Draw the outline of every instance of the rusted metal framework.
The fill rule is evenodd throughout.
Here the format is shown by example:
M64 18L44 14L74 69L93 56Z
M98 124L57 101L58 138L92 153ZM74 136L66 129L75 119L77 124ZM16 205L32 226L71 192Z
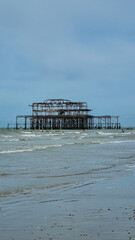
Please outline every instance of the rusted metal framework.
M48 99L43 102L35 103L34 104L28 106L32 107L32 115L18 115L16 118L16 129L22 127L26 129L28 128L33 129L87 129L104 128L109 129L116 128L116 129L120 128L120 124L118 121L118 116L95 116L91 115L91 113L92 109L88 109L87 103L85 102L72 102L66 99Z

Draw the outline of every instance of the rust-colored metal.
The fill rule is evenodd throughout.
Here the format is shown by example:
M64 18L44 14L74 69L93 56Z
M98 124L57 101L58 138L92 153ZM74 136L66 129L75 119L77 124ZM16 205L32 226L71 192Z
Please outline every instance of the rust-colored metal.
M28 128L33 129L93 129L97 128L97 129L101 128L112 129L118 129L120 128L120 124L118 121L118 116L112 116L108 115L104 116L95 116L91 115L91 113L92 109L88 109L87 102L72 102L66 99L48 99L43 102L33 103L34 104L28 106L32 107L32 115L18 115L16 118L16 129L22 127L26 129Z

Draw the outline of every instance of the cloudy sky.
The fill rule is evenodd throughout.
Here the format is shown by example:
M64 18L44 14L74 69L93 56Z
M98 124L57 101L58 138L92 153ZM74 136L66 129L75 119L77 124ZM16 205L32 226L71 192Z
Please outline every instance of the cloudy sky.
M39 102L49 98L62 98L77 101L87 101L90 109L92 107L94 115L102 115L107 114L120 116L120 121L123 126L135 126L135 21L135 0L35 0L0 0L0 126L6 126L7 122L15 122L16 115L31 114L31 109L27 106L33 102Z

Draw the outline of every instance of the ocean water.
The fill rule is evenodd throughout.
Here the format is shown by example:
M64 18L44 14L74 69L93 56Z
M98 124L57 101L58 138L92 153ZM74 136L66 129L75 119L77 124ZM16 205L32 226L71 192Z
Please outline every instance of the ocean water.
M59 212L63 206L63 212L67 213L69 217L74 216L71 212L75 211L78 212L74 204L78 204L81 198L85 198L84 204L86 208L83 213L88 210L86 198L87 200L91 193L91 187L96 186L100 183L108 182L117 179L121 179L134 173L135 163L135 130L127 130L123 133L119 130L81 130L53 131L49 130L44 132L27 130L11 130L1 129L0 132L0 216L2 220L0 230L4 239L12 239L12 233L10 236L10 230L21 229L30 229L41 228L41 225L45 224L45 219L48 219L46 224L54 224L60 217ZM59 232L56 239L63 239ZM9 235L4 238L5 230ZM70 224L66 223L69 226L67 230L71 230ZM72 210L73 211L69 212L69 203ZM79 239L76 234L73 239ZM66 221L63 215L62 222ZM66 239L71 239L68 235ZM42 224L39 223L42 218ZM15 239L21 239L20 236ZM79 236L83 236L80 232ZM84 235L87 240L86 235Z

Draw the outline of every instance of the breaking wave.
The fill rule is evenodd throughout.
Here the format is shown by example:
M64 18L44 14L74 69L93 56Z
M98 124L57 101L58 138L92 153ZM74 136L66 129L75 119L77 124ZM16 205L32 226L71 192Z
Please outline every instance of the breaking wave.
M37 146L27 147L20 149L12 149L4 150L0 151L0 154L5 154L20 153L27 152L40 151L45 150L51 148L56 148L65 146L80 145L86 145L103 144L113 144L130 143L135 143L135 140L118 140L108 141L110 140L105 141L101 140L102 141L89 141L91 142L84 141L83 143L83 141L64 143L59 144L45 145L41 146L39 145ZM25 139L21 139L21 141L26 141ZM79 139L77 140L79 140L83 139L81 138Z

